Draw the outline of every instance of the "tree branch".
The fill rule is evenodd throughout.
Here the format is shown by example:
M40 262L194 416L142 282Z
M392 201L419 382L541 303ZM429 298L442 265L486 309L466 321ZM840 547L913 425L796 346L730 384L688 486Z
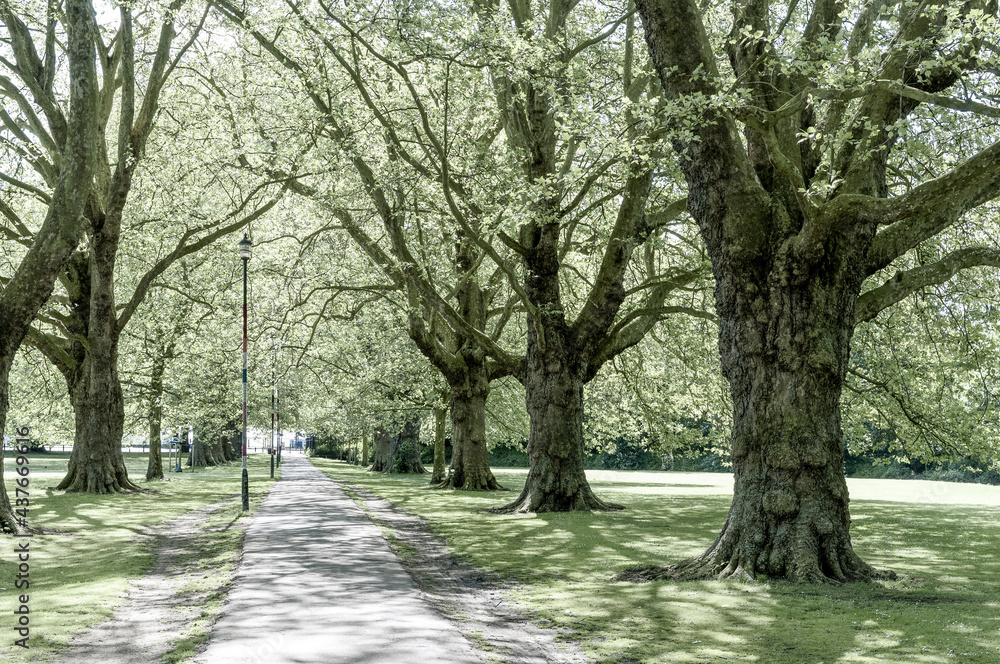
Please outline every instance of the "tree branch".
M856 302L855 319L856 323L873 320L879 312L902 300L910 294L927 286L945 283L961 270L979 266L1000 267L1000 250L982 247L959 249L935 262L900 272L880 286L862 294Z

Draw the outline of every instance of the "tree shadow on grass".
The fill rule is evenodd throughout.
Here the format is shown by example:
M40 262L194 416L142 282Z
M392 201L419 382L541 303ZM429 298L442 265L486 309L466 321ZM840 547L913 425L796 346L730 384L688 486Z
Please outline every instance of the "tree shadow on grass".
M615 513L536 514L499 516L478 511L497 502L496 496L463 494L426 496L404 481L386 483L355 476L351 481L364 485L409 511L425 517L459 557L518 586L514 596L528 612L582 644L600 662L753 661L780 664L855 662L894 664L901 662L962 662L992 664L1000 660L1000 516L997 508L854 501L852 537L856 551L868 564L902 574L902 579L841 586L810 586L776 582L702 581L635 584L611 581L625 567L674 563L702 553L719 533L732 498L725 495L665 495L660 484L647 495L631 484L627 493L610 486L594 486L600 496L628 504L628 511ZM497 471L498 480L516 492L524 477Z

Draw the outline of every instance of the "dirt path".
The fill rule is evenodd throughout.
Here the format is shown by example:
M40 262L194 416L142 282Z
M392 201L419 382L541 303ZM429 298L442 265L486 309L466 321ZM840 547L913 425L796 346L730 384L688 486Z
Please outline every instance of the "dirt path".
M405 664L398 656L420 652L423 661L480 661L492 664L587 664L571 643L557 642L558 632L538 627L505 600L507 589L481 571L456 559L420 518L407 514L362 488L323 477L304 459L293 459L290 478L299 470L305 473L298 483L280 482L252 521L243 520L232 527L249 528L240 569L220 588L229 593L209 641L196 648L187 662L323 662L346 661L359 663L390 662ZM204 524L214 510L224 509L231 501L223 501L167 522L145 535L156 538L156 562L146 575L130 584L124 601L107 621L74 637L56 664L154 664L174 649L194 620L206 621L201 613L211 593L217 598L220 587L192 592L189 586L205 532ZM391 553L369 520L391 531L396 555ZM318 497L331 490L341 494L344 506L338 508L336 496ZM384 587L384 579L368 590L374 578L388 575L392 583ZM420 614L413 602L429 603L428 614ZM417 594L411 601L401 598L406 592ZM396 564L398 579L387 571ZM337 613L332 622L323 612ZM302 497L294 491L308 489Z
M556 640L559 632L537 626L505 600L507 590L481 570L460 561L449 552L443 540L431 532L424 521L395 507L388 501L358 486L337 480L355 499L375 523L391 530L394 538L406 548L404 552L390 540L391 545L427 600L454 623L465 637L485 651L484 660L507 664L582 664L588 662L571 643Z
M219 589L207 589L196 592L184 592L199 564L189 556L197 551L206 531L201 527L212 513L225 509L233 502L226 499L171 520L147 532L146 537L155 538L156 560L153 567L142 577L130 583L124 601L106 621L73 637L67 650L60 653L57 664L151 664L172 650L184 631L202 614L204 604L209 595ZM243 528L242 524L231 527Z

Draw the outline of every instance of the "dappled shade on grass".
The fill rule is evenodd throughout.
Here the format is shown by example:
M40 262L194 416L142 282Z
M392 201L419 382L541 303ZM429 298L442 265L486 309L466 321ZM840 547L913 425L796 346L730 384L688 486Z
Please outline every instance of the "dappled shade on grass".
M980 505L852 501L854 546L864 559L879 568L891 568L906 576L896 581L813 587L780 582L702 581L635 584L612 581L625 567L657 564L698 555L715 536L730 504L728 486L707 475L702 482L685 473L594 473L590 484L603 496L628 506L623 512L496 515L483 511L496 504L496 494L441 493L425 490L420 480L374 476L334 462L316 461L328 473L367 488L426 520L458 556L519 586L510 598L544 623L563 631L599 662L760 662L770 664L853 662L892 664L905 661L995 664L1000 658L1000 513L991 499ZM879 487L883 496L902 499L902 491L936 490L931 484L886 481ZM524 472L494 470L502 485L519 492ZM983 503L982 487L969 487L968 502Z
M66 473L69 454L31 455L31 501L28 523L46 532L32 536L30 583L31 632L30 649L15 648L9 639L0 642L0 661L14 663L37 661L48 653L67 644L74 634L106 618L120 601L130 579L138 577L153 563L152 544L147 530L167 520L231 497L233 518L239 513L240 467L236 465L166 474L166 481L139 482L142 493L100 495L56 492L52 489ZM15 596L13 586L15 563L9 553L0 556L0 610L9 616ZM249 458L252 498L259 499L274 480L268 479L267 456L254 454ZM141 477L148 459L146 454L124 454L130 476ZM12 488L13 477L6 478Z

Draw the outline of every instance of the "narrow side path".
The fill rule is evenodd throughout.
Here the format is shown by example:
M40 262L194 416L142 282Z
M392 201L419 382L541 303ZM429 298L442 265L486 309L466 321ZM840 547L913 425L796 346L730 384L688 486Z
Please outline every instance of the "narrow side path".
M211 633L209 645L194 661L203 664L408 664L482 664L483 660L453 625L422 600L411 579L387 545L378 528L337 485L312 466L305 457L290 454L284 457L281 480L273 487L256 512L245 534L243 560L225 606Z

